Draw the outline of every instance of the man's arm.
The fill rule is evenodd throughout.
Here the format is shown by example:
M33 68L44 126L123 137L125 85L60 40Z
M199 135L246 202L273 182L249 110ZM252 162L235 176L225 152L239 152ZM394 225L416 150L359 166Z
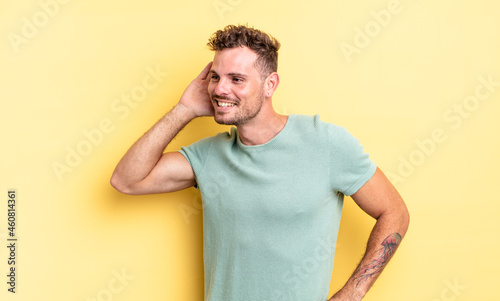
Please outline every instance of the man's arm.
M190 165L183 155L177 152L162 153L167 146L183 127L196 117L213 115L213 108L207 91L208 83L208 76L212 63L209 63L198 76L190 84L184 92L178 104L160 120L136 142L131 147L117 165L111 178L111 185L120 192L128 194L146 194L170 192L187 188L195 184L194 174Z
M354 273L348 280L342 289L337 292L329 301L361 300L375 281L394 254L406 232L409 224L409 214L405 204L401 197L393 186L378 167L375 173L370 180L361 187L352 197L361 209L377 220L369 238L365 254Z

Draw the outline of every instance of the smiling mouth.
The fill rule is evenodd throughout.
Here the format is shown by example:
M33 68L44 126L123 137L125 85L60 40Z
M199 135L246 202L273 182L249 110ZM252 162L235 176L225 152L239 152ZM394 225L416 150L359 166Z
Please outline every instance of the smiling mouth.
M217 105L220 107L231 107L236 105L233 103L229 103L225 102L217 101Z
M218 107L231 107L236 106L236 103L231 102L227 102L223 100L215 99L216 98L212 99L216 102Z

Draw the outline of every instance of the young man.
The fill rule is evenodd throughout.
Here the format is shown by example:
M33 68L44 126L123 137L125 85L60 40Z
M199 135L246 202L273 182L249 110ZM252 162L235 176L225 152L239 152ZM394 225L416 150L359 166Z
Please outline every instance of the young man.
M111 180L112 186L124 193L134 195L171 192L195 186L200 189L203 201L204 233L205 295L206 301L263 300L327 301L344 194L350 195L365 212L377 220L369 239L365 255L356 270L342 289L328 300L361 300L392 256L407 231L409 217L405 204L393 186L364 152L358 141L342 128L319 120L318 116L280 115L272 108L272 96L279 83L277 71L277 53L280 46L279 42L263 32L244 26L228 26L212 35L208 45L215 51L215 58L186 89L177 105L160 120L129 149L117 166ZM186 124L199 116L213 116L216 122L237 126L228 132L201 140L177 152L163 153L164 149Z

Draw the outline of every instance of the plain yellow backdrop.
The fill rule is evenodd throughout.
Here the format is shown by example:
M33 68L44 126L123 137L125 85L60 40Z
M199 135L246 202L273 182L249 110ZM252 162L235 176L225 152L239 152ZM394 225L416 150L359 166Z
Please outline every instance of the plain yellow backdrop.
M389 176L406 201L411 214L411 227L399 250L365 300L498 300L499 263L500 131L500 2L491 0L437 1L384 0L352 1L177 0L107 1L43 0L18 1L2 0L0 7L0 100L1 124L0 189L0 300L203 300L202 221L200 196L194 188L171 194L135 197L123 195L110 188L109 179L115 164L132 143L177 102L184 88L214 56L205 45L210 34L228 24L248 24L273 34L281 43L279 70L281 82L273 100L277 111L286 114L320 114L322 119L345 127L360 140L375 162ZM334 293L350 275L361 256L374 221L346 198L330 292ZM17 217L16 294L8 293L7 190L17 189ZM209 117L191 122L169 146L169 151L229 128L217 125Z

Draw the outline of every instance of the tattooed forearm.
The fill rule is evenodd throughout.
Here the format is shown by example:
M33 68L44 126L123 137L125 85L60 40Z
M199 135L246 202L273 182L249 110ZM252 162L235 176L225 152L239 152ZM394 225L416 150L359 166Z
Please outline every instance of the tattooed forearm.
M368 264L360 267L354 272L354 280L357 280L356 287L361 283L366 280L380 273L395 252L401 241L401 235L398 233L394 233L383 239L385 240L381 243L382 247L378 251L377 258L373 260Z

